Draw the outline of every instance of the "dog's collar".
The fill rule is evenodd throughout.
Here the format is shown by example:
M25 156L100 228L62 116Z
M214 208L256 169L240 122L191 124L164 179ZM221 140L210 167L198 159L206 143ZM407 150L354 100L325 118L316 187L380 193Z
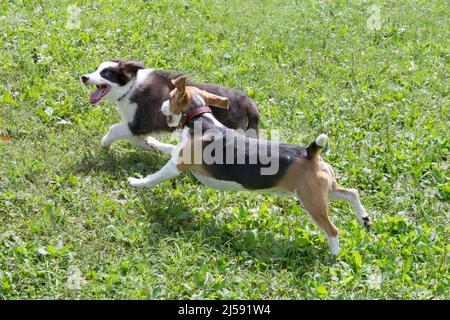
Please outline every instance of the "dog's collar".
M136 80L135 80L128 90L123 95L117 99L117 101L121 101L122 99L128 95L133 88L136 82Z
M179 126L180 128L184 127L189 120L194 118L202 114L207 113L212 113L212 110L207 106L200 106L202 107L198 107L187 112L182 114L181 121L180 119Z

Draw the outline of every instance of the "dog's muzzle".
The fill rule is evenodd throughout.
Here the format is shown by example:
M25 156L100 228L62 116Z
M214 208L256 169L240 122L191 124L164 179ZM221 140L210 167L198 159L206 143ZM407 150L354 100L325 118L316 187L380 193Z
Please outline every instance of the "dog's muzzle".
M181 119L181 114L179 115L172 114L169 109L169 100L167 100L162 104L161 111L164 114L166 123L171 127L177 127Z

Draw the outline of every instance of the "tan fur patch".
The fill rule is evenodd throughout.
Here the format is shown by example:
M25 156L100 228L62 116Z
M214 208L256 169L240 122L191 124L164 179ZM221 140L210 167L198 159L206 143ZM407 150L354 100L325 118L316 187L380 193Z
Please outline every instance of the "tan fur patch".
M337 229L328 218L328 194L330 187L330 182L328 173L324 172L320 167L325 163L317 159L309 160L301 158L294 161L289 167L287 171L275 188L289 191L296 194L316 223L326 232L328 236L335 237L338 233ZM331 167L327 164L326 169L331 171ZM331 183L335 183L334 177Z

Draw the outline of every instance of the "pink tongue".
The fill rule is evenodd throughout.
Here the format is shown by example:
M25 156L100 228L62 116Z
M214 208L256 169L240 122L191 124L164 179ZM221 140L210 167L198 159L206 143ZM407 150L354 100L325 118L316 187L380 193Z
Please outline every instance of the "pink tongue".
M97 90L90 95L90 102L93 103L94 103L100 100L105 94L106 88L98 88Z

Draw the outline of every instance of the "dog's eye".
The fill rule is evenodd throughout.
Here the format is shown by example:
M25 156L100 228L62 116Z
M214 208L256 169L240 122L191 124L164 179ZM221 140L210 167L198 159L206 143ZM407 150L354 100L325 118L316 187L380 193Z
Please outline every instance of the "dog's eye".
M100 75L104 78L109 78L113 77L113 73L112 70L108 69L104 69L106 70L101 71Z

